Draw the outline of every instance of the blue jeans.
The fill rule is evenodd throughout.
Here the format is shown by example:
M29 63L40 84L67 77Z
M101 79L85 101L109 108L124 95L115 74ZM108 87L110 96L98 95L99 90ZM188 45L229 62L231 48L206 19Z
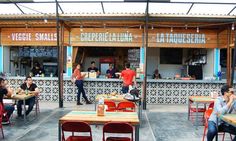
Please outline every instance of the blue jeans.
M9 105L5 104L4 106L4 110L7 111L7 117L10 118L14 110L15 109L13 105Z
M129 89L129 86L122 86L122 90L121 90L123 94L128 93Z
M209 121L208 124L207 140L208 141L213 141L214 138L217 134L217 130L216 123L212 121ZM222 124L218 126L219 133L220 132L227 132L231 134L236 135L236 131L236 127L235 127L231 125L229 125L224 122ZM234 141L236 141L236 136L235 136L233 140Z
M26 115L28 115L32 110L34 106L35 102L35 97L33 97L31 98L26 100L26 105L28 105L28 109L26 111ZM23 100L19 100L21 101L18 101L17 106L17 112L18 116L22 116L22 110Z
M88 101L88 99L85 93L83 86L83 80L76 80L76 82L75 83L78 89L77 96L77 103L80 102L81 93L82 93L82 97L84 98L87 103Z

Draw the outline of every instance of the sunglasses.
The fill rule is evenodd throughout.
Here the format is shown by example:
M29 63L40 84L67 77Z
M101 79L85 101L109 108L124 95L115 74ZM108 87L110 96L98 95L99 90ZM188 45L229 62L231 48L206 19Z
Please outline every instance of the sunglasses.
M228 91L228 93L234 94L234 91Z

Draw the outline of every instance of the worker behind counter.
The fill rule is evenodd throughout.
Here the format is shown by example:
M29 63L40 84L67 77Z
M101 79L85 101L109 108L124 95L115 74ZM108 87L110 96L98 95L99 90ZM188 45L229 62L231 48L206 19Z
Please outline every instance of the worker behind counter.
M158 69L155 69L153 76L153 79L161 79L161 76Z
M106 72L106 77L109 78L116 78L116 74L115 76L116 70L113 66L113 64L109 64L109 68Z
M97 76L101 73L100 72L99 70L95 65L95 61L93 61L92 60L91 65L88 69L87 71L90 72L96 72Z
M34 66L31 70L32 76L44 76L45 72L43 68L42 69L40 65L37 61L36 63L35 61Z

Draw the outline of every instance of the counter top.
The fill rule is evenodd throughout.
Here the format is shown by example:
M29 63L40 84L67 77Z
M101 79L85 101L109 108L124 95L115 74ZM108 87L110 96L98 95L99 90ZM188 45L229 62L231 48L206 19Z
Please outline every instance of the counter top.
M226 80L180 80L164 79L147 79L147 82L159 82L174 83L172 82L177 83L226 83ZM119 79L116 78L116 79L99 78L87 78L83 80L86 81L104 81L115 82L120 81L120 82L123 80ZM58 78L56 77L33 77L33 80L58 80ZM26 78L24 77L19 77L15 76L17 77L9 77L6 79L22 79L22 80ZM64 80L71 80L71 78L69 77L64 77ZM141 79L137 79L137 82L142 82L142 80Z

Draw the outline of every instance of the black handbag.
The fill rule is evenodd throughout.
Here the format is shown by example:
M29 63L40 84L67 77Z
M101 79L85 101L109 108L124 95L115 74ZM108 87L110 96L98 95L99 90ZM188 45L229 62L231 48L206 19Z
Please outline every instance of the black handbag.
M130 93L133 97L133 99L128 99L131 101L135 102L140 100L141 98L140 97L140 93L138 89L137 88L133 88L135 89L130 90Z

